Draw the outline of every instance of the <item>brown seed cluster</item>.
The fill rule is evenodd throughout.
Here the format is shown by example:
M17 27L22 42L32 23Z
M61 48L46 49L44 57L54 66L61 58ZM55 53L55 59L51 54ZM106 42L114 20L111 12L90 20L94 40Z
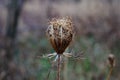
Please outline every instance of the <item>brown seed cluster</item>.
M108 58L109 66L111 67L115 67L115 56L113 54L109 54Z
M73 25L71 19L67 17L68 18L61 18L57 19L55 18L50 21L49 24L47 31L46 30L49 39L51 43L53 48L54 48L58 55L59 54L63 54L63 53L65 50L69 45L72 40L73 36Z

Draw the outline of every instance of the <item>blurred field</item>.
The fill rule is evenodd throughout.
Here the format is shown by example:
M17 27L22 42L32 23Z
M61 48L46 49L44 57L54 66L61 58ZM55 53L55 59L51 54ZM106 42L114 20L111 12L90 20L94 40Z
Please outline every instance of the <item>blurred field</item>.
M22 11L20 15L17 31L16 46L16 51L14 56L14 60L16 63L22 74L26 79L27 80L45 80L50 72L49 79L47 80L55 80L56 76L56 68L52 67L52 65L48 59L38 58L36 56L40 56L54 52L54 51L48 40L45 32L47 28L48 24L48 21L55 17L57 18L60 17L71 16L75 27L75 37L68 50L68 52L72 52L77 55L81 52L85 53L84 54L84 60L75 60L71 58L70 59L66 59L66 62L63 68L62 75L62 80L106 80L106 76L108 72L107 59L108 54L113 53L116 57L116 66L111 77L111 80L120 80L120 61L119 63L120 57L120 4L120 0L26 0L26 2L24 3ZM7 5L6 5L8 1L6 0L0 0L0 46L3 45L3 38L5 35L6 30L7 14L8 14L6 9ZM0 57L3 54L1 53L0 53Z

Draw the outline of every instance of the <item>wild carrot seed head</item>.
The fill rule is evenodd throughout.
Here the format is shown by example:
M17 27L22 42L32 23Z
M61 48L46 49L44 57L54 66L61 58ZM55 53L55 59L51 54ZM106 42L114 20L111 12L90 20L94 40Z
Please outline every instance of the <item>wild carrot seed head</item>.
M108 62L110 67L115 67L115 56L113 54L109 54L108 57Z
M69 45L72 40L73 36L73 25L71 19L67 17L68 18L58 18L60 19L53 18L49 23L49 25L47 31L46 30L49 39L51 43L53 48L54 48L58 55L59 54L63 54L63 53L65 50Z

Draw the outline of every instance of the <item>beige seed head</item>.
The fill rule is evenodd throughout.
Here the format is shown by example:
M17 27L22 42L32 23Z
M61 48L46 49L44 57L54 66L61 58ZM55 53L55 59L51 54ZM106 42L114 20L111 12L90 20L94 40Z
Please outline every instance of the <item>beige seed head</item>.
M108 57L108 62L110 67L115 67L115 56L113 54L109 54Z
M47 31L46 30L49 39L51 43L53 48L54 48L58 55L59 54L63 54L63 53L65 50L69 45L73 38L73 25L71 19L67 17L68 18L58 18L60 19L53 18L49 23L49 25Z

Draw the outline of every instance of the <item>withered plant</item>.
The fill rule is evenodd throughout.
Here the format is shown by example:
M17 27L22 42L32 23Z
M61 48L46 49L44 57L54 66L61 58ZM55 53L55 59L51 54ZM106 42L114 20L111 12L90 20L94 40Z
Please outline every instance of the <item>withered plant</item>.
M115 56L113 54L109 54L108 57L108 61L109 71L107 77L107 79L105 80L110 80L110 76L112 75L113 69L115 66Z
M49 40L52 46L56 52L51 54L48 54L47 57L51 58L55 56L56 56L55 60L53 61L58 61L57 64L58 62L57 68L58 72L57 73L57 80L60 80L60 63L62 58L62 54L63 55L67 57L72 57L72 54L70 53L65 53L66 48L69 46L73 38L74 34L73 28L73 24L71 18L67 17L65 18L58 18L60 19L53 18L49 23L49 25L46 32Z

